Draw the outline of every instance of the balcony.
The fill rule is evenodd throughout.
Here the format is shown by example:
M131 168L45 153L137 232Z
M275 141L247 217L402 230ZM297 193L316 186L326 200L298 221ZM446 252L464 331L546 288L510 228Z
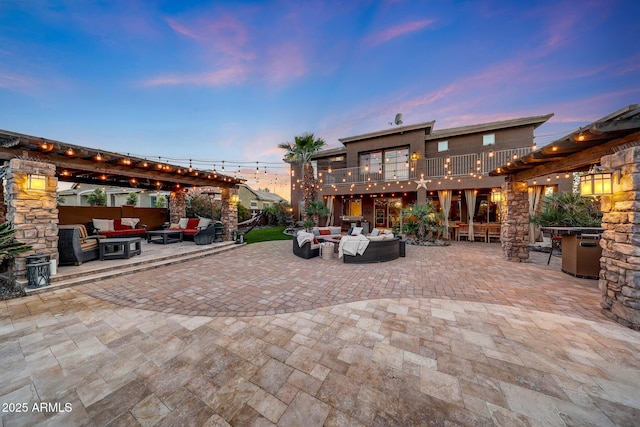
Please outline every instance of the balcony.
M389 182L401 180L411 180L417 178L417 161L410 161L412 162L390 165L382 165L382 167L375 170L365 166L337 169L330 170L324 169L319 171L318 177L323 185L356 184L374 182Z
M381 168L374 170L365 166L336 169L322 169L317 172L321 185L336 185L359 184L413 180L423 175L426 178L458 177L474 175L484 175L493 170L531 152L531 146L492 152L473 153L469 154L434 157L394 165L383 164Z

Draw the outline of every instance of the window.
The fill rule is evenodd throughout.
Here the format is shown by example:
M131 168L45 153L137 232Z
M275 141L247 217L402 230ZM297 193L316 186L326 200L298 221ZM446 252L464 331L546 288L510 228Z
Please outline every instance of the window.
M384 151L384 156L385 180L409 179L409 169L408 165L409 159L409 151L407 147L403 149L391 150Z
M438 143L438 152L448 151L448 141L441 141L439 142Z
M250 207L253 208L257 208L258 206L258 202L254 200L250 201Z
M485 134L487 135L483 135L483 146L487 146L494 145L495 143L495 134Z
M271 205L271 203L269 202L263 202L263 207L270 207Z
M360 171L362 175L366 178L370 174L378 174L379 177L382 173L382 151L378 151L376 152L365 153L360 155Z

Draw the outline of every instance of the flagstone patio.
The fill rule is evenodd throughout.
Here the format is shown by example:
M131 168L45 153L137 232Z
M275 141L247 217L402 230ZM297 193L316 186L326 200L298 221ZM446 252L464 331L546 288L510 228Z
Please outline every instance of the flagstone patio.
M457 242L448 247L407 247L407 257L386 263L365 265L343 264L340 259L300 259L292 254L290 241L255 244L181 263L0 302L0 404L3 426L19 425L240 426L389 426L424 425L623 426L640 424L640 333L616 324L600 314L597 281L575 278L560 272L558 257L547 267L545 253L531 253L532 263L516 264L502 260L500 245Z

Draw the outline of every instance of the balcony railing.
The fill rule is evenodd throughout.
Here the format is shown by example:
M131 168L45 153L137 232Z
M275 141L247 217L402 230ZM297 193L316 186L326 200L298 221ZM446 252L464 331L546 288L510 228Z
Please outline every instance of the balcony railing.
M322 180L322 184L345 184L375 182L387 182L401 180L408 180L415 179L417 175L416 170L416 161L412 161L407 163L389 165L384 163L381 168L372 168L365 166L338 169L334 169L330 172L326 169L319 171L322 175L318 178Z
M531 152L531 147L523 147L513 149L491 152L475 153L433 158L426 159L426 170L425 177L434 178L448 176L453 177L455 176L484 175L493 170L525 155Z
M424 174L424 178L455 177L474 175L485 175L491 171L531 152L531 147L523 147L519 148L489 152L427 158L400 164L383 164L381 168L373 170L365 166L354 167L329 170L325 169L317 171L322 185L356 184L372 182L389 182L401 180L412 180Z

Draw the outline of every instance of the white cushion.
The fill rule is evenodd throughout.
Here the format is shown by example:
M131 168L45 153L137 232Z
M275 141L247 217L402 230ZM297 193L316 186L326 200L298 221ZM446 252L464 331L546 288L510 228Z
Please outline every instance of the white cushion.
M363 227L354 227L352 232L351 235L353 236L360 235L362 233L363 229Z
M380 231L379 229L375 228L371 231L370 236L375 237L379 235Z
M199 221L197 228L199 229L203 229L208 227L212 220L208 218L200 218Z
M121 218L121 223L122 225L131 227L132 229L135 228L140 221L140 219L138 218Z
M385 233L383 236L384 240L387 240L394 239L394 235L391 233Z
M188 222L188 218L181 218L178 223L179 228L184 229L186 229Z
M113 220L103 219L93 219L93 226L97 229L103 232L110 231L114 231L114 222Z
M383 235L373 236L371 235L367 238L371 241L380 241L385 239L385 236Z

